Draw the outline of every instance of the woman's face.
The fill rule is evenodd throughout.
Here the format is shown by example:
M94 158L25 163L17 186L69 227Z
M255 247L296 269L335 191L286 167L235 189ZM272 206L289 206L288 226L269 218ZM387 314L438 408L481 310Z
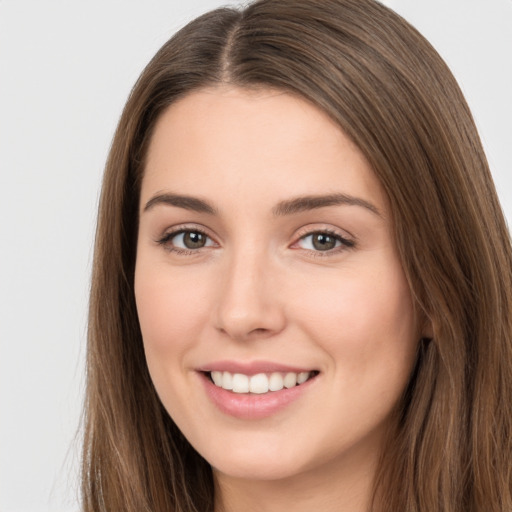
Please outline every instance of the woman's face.
M192 93L166 110L159 120L150 144L142 186L135 280L135 293L148 367L156 389L167 411L193 446L213 467L216 475L256 480L278 479L325 471L367 472L375 463L390 415L406 385L414 363L418 332L410 292L397 254L386 195L361 152L325 114L302 99L276 91L251 92L235 88L214 88Z

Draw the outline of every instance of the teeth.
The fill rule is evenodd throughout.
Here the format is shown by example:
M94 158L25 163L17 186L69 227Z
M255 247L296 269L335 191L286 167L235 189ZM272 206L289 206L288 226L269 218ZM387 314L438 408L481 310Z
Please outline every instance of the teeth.
M251 376L249 380L249 392L254 393L260 394L267 393L269 389L269 380L266 375L262 373L263 374L259 374Z
M287 389L294 387L297 383L297 374L293 373L287 373L284 378L284 387L289 388Z
M299 384L299 385L307 381L310 375L309 372L302 372L298 374L297 379L297 384Z
M272 373L269 380L269 387L270 391L278 391L282 389L283 389L284 385L283 380L283 376L279 373Z
M233 392L238 393L249 393L249 378L247 375L239 374L234 374L232 380L232 388Z
M233 388L233 375L228 372L223 372L222 377L222 387L227 390L232 390Z
M223 379L222 372L216 371L212 371L211 373L211 377L216 386L222 387Z
M279 391L284 388L288 389L304 383L315 373L305 372L296 373L292 372L284 373L276 372L269 374L261 373L250 376L238 373L232 374L230 372L212 371L210 375L215 385L226 390L231 390L235 393L246 393L263 394L268 392Z

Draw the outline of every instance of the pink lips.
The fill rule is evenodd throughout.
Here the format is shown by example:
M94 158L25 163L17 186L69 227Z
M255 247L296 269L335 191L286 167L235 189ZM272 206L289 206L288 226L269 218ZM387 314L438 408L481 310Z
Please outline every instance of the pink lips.
M225 414L239 419L252 420L267 418L281 411L308 391L317 377L311 379L300 385L291 388L263 394L235 393L217 386L210 379L208 372L215 371L227 371L231 373L240 373L251 376L260 373L266 373L279 372L284 373L291 372L298 373L312 370L268 362L245 363L229 361L219 361L203 367L198 370L207 395L216 407Z

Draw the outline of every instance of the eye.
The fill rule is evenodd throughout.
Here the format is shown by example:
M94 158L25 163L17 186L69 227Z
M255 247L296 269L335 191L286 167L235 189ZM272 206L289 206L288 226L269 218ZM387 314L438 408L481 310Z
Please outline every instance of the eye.
M297 244L300 248L313 251L326 252L335 250L342 247L354 247L354 242L334 233L323 231L310 233L300 238Z
M179 252L195 251L205 247L209 247L215 245L212 239L202 231L195 229L181 229L170 233L166 234L158 243L167 247L169 250Z

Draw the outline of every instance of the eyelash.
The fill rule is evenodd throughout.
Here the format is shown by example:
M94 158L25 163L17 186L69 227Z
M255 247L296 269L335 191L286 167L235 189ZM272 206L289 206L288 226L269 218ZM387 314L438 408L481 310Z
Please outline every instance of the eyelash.
M316 258L320 257L321 258L334 256L346 250L355 248L356 242L341 235L336 231L329 229L316 229L318 230L308 231L300 235L297 241L292 245L297 245L299 242L316 235L327 235L335 239L340 245L332 249L324 251L316 250L306 249L312 256Z
M200 234L210 240L213 240L205 231L199 228L195 227L179 227L174 230L170 232L164 234L161 238L157 240L157 243L162 246L168 251L176 254L185 256L189 256L197 254L200 248L196 249L185 249L174 246L171 242L174 238L181 234L190 233L196 233Z
M303 249L310 253L312 257L327 257L335 255L345 250L355 248L356 242L341 235L334 230L326 229L320 229L318 230L308 231L300 235L297 241L292 245L297 245L299 242L316 235L327 235L333 238L340 243L340 246L324 251L308 249ZM173 245L171 241L179 235L187 233L197 233L213 241L213 239L202 229L194 227L179 227L174 230L164 234L161 238L157 240L157 243L162 246L168 251L179 255L188 256L197 254L202 247L195 249L184 249Z

